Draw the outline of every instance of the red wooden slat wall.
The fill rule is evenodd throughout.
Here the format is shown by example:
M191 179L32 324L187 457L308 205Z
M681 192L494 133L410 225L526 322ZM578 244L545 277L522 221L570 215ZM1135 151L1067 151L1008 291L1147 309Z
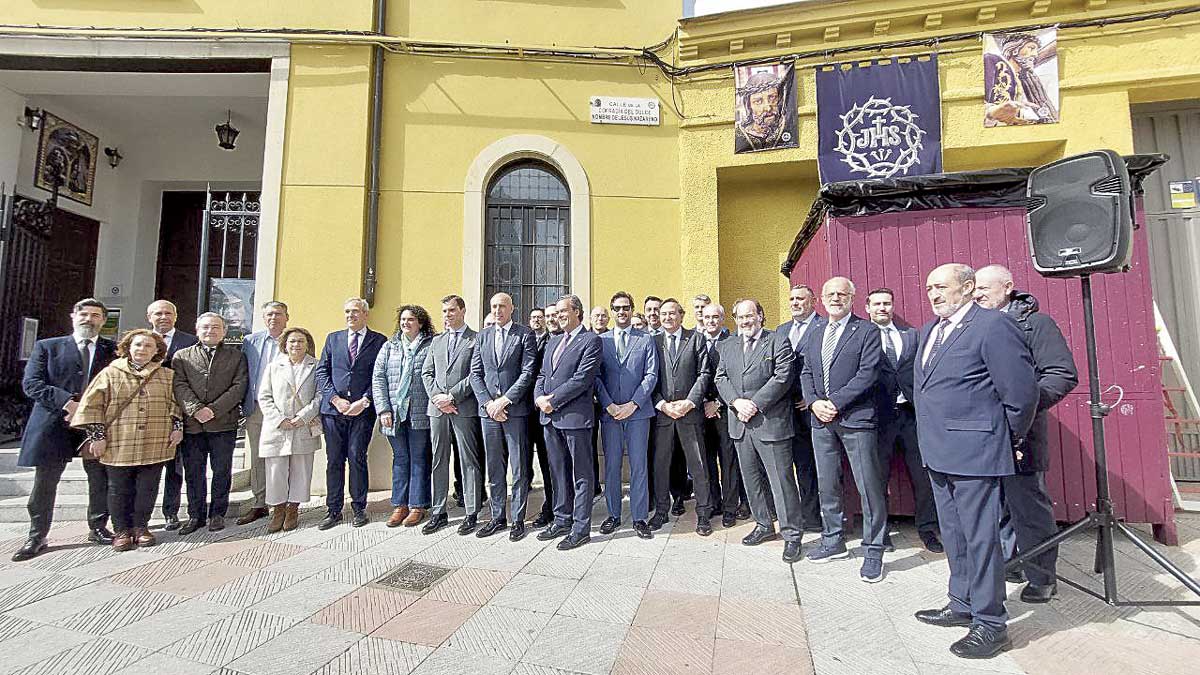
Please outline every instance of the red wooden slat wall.
M1094 457L1086 378L1086 355L1079 279L1047 279L1034 271L1028 249L1024 209L977 208L924 211L829 219L800 257L791 274L792 283L805 283L817 289L831 275L849 276L858 289L856 313L864 317L867 291L881 286L894 290L897 320L918 327L932 318L924 293L926 274L939 264L962 261L977 268L996 262L1012 269L1017 288L1031 293L1040 301L1040 310L1056 319L1074 355L1081 384L1051 412L1050 429L1052 467L1046 478L1059 521L1076 521L1093 507L1095 498ZM1162 538L1173 539L1174 527L1153 310L1146 239L1139 230L1134 237L1134 264L1130 273L1093 276L1094 307L1102 389L1115 384L1124 389L1124 401L1105 421L1112 494L1117 515L1129 521L1163 525ZM911 488L897 457L892 472L889 507L892 513L912 514ZM857 511L857 497L850 483L847 492L847 510ZM1111 404L1117 397L1115 390L1103 396Z

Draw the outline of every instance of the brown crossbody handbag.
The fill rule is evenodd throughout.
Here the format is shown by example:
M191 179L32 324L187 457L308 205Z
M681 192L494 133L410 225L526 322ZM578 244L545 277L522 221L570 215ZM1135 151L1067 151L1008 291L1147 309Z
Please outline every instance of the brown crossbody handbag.
M146 378L133 394L120 404L113 415L105 421L105 426L108 427L117 420L127 407L139 396L143 394L147 384L158 374L157 370ZM77 447L77 453L82 459L93 460L98 460L102 454L95 452L92 448L92 440L86 439Z

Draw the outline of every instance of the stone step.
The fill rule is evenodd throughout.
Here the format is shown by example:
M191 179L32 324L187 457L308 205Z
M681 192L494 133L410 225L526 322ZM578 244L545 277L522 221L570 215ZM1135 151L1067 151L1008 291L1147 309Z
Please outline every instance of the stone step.
M60 493L55 501L54 522L81 521L86 520L87 510L87 494L64 494ZM27 497L9 497L0 499L0 523L28 522ZM227 517L231 519L239 517L248 507L253 498L252 492L247 489L241 489L231 493ZM161 523L161 493L152 512L152 523ZM182 496L182 506L179 515L182 520L186 520L187 495L184 489Z
M16 466L18 447L0 448L0 500L7 497L28 496L32 488L34 473L34 468ZM87 495L87 479L81 462L73 461L67 467L60 481L58 495L76 494ZM249 476L244 449L240 441L235 450L233 460L234 473L233 478L233 489L243 489L249 485Z

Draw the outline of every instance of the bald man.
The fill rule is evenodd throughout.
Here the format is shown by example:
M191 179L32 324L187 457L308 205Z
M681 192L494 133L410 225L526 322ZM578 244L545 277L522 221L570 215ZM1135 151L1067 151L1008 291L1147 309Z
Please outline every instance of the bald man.
M162 366L170 368L175 353L182 349L195 345L199 341L196 335L175 329L178 316L177 307L168 300L160 299L151 303L147 308L147 322L158 335L162 336L167 345L168 350L162 362ZM162 503L162 512L165 521L164 530L176 530L182 526L177 514L181 506L181 496L184 479L183 474L182 453L176 453L175 457L165 464Z

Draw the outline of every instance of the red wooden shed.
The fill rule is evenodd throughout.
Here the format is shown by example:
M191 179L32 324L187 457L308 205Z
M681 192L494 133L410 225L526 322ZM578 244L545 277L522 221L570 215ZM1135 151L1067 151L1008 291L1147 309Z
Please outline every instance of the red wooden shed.
M847 276L857 285L860 305L871 288L893 288L897 321L919 327L932 318L924 290L927 273L940 264L959 261L977 268L998 263L1011 269L1018 289L1032 293L1040 302L1040 311L1055 318L1074 353L1081 384L1050 412L1049 429L1052 463L1047 481L1058 521L1077 521L1095 506L1095 470L1086 378L1086 355L1079 279L1047 279L1034 270L1028 244L1024 195L1026 168L897 179L826 184L795 240L782 272L793 281L817 288L830 276ZM1146 237L1135 231L1133 266L1128 273L1093 276L1101 388L1117 385L1125 394L1105 423L1112 495L1117 516L1129 522L1153 524L1157 540L1174 544L1176 540ZM912 514L911 490L899 457L895 459L889 491L889 513ZM1126 158L1136 185L1166 159L1144 155ZM1114 403L1118 395L1114 389L1104 396L1105 403ZM1143 222L1139 196L1137 212L1138 228ZM847 509L858 502L848 498Z

